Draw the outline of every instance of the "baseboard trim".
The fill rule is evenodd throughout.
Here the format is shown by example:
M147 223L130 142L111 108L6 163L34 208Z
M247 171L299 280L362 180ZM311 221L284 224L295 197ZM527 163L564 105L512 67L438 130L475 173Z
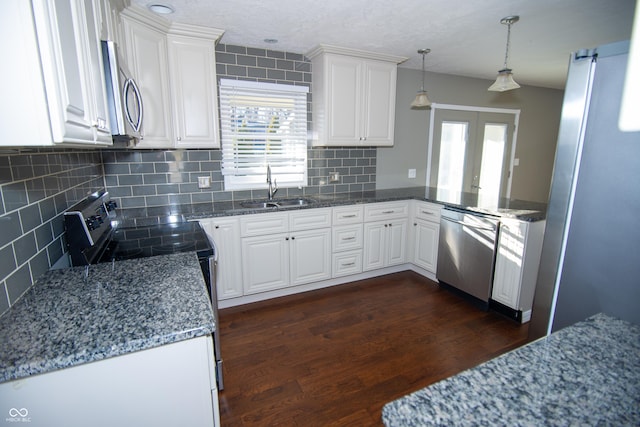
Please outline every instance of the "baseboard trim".
M321 281L269 291L218 301L218 308L223 309L266 300L320 289L340 285L357 281L399 272L408 270L413 271L427 278L437 282L435 274L409 263L364 272L352 275L339 277Z

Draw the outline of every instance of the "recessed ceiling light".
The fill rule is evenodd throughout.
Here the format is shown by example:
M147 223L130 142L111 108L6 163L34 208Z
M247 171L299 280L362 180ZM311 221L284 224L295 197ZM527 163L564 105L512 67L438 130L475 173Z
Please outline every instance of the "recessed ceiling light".
M278 39L272 38L265 38L263 41L266 43L270 44L274 44L278 43Z
M174 8L168 5L156 3L152 4L147 5L147 8L153 12L159 14L165 15L174 13Z

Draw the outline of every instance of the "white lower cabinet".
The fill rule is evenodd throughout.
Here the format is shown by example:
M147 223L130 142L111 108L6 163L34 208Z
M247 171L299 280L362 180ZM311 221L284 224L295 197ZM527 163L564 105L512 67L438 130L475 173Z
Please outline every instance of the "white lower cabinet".
M27 418L7 418L7 424L26 425L37 427L60 426L72 427L91 426L100 427L123 426L173 426L220 427L218 395L216 385L212 337L207 335L191 339L50 372L0 384L0 402L3 402L4 417L10 417L9 407L26 408Z
M245 216L241 219L242 245L242 268L245 295L280 289L331 278L331 208L320 208L287 213L283 212Z
M512 309L522 313L522 321L526 322L530 319L536 283L545 225L545 221L528 222L512 219L501 219L493 282L492 299Z
M242 239L242 264L244 287L244 295L283 288L289 286L289 238L287 233L281 233L279 234L271 234L260 236L246 237Z
M364 210L363 205L347 205L333 208L332 249L332 277L341 277L361 273L362 269L363 247L363 224Z
M407 219L396 219L394 220L383 221L368 223L364 223L363 271L372 270L404 263L406 259Z
M439 237L441 205L417 201L413 201L413 226L412 233L409 240L412 254L412 263L432 273L436 274Z
M243 296L242 266L241 261L242 257L241 244L240 221L238 217L222 217L205 219L199 221L203 228L211 237L215 241L216 245L218 260L216 287L218 300L223 300Z
M413 263L433 273L436 273L439 236L440 225L422 220L415 220L413 224L414 241L413 254Z
M366 204L364 208L364 226L363 271L372 270L400 264L406 262L407 234L407 225L409 206L409 201L387 202Z
M291 232L290 242L290 285L299 285L327 279L331 277L331 228L322 229Z

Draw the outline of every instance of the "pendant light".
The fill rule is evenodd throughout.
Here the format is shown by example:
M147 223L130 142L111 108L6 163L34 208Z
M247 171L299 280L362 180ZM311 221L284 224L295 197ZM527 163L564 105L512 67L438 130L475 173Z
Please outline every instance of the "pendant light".
M425 55L429 53L431 49L419 49L417 52L422 55L422 83L421 90L417 94L415 98L411 104L411 109L422 109L427 108L431 106L431 101L427 97L427 93L424 88L425 70Z
M506 48L505 55L504 65L503 69L499 70L496 80L487 90L490 91L502 92L519 88L521 86L513 80L512 70L508 68L507 64L510 44L510 37L511 25L519 21L519 16L509 16L501 19L500 23L508 27Z

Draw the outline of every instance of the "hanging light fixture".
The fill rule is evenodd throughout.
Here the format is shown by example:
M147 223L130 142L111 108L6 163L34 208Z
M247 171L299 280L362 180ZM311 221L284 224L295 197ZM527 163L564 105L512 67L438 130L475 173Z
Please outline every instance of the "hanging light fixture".
M425 70L425 55L429 53L431 49L419 49L417 52L422 55L422 83L421 90L417 94L415 98L411 104L411 109L422 109L427 108L431 106L431 101L427 97L427 93L424 88Z
M504 64L503 69L499 70L496 81L488 88L488 91L502 92L519 88L521 86L513 80L512 70L508 68L507 64L510 44L510 37L511 25L519 21L519 16L509 16L501 19L500 23L508 26L507 39Z

